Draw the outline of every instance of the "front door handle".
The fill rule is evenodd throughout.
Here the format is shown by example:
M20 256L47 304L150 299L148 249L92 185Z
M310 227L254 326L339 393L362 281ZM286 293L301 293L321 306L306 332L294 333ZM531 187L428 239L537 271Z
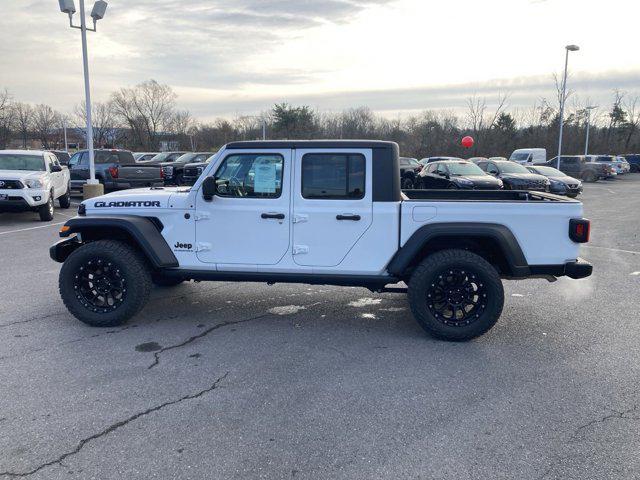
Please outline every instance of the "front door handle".
M262 219L276 219L283 220L285 217L285 215L281 213L262 213L261 216Z
M337 221L338 220L346 220L357 221L361 220L361 219L360 215L344 215L340 214L336 216Z

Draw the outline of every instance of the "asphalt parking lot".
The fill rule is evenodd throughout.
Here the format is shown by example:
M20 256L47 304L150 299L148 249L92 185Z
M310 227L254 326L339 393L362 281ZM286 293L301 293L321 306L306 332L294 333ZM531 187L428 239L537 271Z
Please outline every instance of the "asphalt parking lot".
M580 281L561 279L555 283L538 280L505 282L506 304L501 321L486 336L458 345L429 339L412 319L404 296L337 287L217 283L190 283L174 288L155 290L146 309L126 327L94 330L68 315L57 292L58 265L48 258L48 248L57 238L58 225L75 212L59 210L51 224L42 224L31 214L2 215L0 228L0 478L65 479L184 478L272 478L595 479L640 477L640 319L637 296L640 289L640 175L631 174L617 180L587 184L582 199L593 225L591 242L581 255L594 264L594 276Z

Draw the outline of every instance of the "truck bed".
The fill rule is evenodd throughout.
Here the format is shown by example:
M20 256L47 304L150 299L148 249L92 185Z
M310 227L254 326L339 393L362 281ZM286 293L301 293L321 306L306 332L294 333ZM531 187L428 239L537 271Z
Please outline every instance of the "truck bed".
M437 190L403 190L404 200L447 201L478 201L501 202L556 202L581 203L576 200L565 197L542 192L536 192L520 190Z
M401 214L400 245L403 246L416 231L431 224L465 224L470 222L484 224L499 224L508 228L513 234L518 242L529 265L551 265L576 260L579 256L579 244L572 241L568 236L570 219L583 217L583 207L581 202L547 193L520 191L412 190L402 191Z

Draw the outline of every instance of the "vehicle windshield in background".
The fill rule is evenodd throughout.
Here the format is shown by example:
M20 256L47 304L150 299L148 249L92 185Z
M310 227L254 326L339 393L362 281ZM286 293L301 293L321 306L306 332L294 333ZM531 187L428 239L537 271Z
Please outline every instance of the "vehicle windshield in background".
M42 156L34 155L4 154L0 154L0 170L11 170L34 171L46 171L44 160Z
M499 164L499 168L502 173L521 173L530 174L530 172L523 166L517 163L513 162L506 162Z
M515 153L511 156L511 160L514 161L527 161L529 157L529 153Z
M483 175L481 176L487 175L476 165L471 163L463 162L457 163L448 163L447 166L451 175L459 175L472 176L476 175L478 176Z
M614 161L614 158L611 156L598 156L596 159L596 161L601 162L610 162Z
M184 162L188 163L197 161L196 158L199 154L191 152L190 153L186 153L176 158L175 162L178 163Z
M173 152L164 152L158 154L151 159L150 162L161 162L166 160L172 153Z
M559 170L556 169L551 167L537 167L536 166L535 171L543 175L547 176L556 177L560 177L567 176L567 175Z

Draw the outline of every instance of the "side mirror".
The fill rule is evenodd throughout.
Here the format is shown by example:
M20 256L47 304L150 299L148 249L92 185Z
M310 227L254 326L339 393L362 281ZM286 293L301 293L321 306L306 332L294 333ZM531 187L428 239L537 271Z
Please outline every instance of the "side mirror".
M54 164L53 166L52 164L50 168L52 173L60 172L62 171L62 167L59 165Z
M211 201L216 192L216 182L214 177L209 176L204 179L202 186L202 191L203 197L205 201Z

